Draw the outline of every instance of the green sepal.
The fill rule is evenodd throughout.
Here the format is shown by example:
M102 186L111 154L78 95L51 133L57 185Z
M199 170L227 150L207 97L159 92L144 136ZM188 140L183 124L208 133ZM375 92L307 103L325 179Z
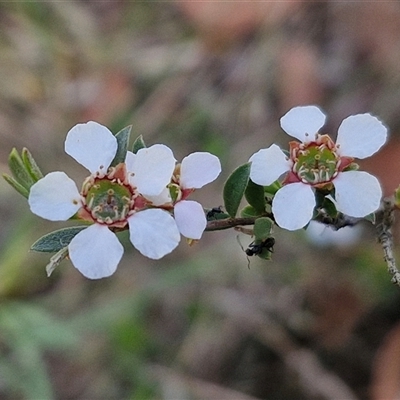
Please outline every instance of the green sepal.
M353 162L351 163L345 168L344 168L343 172L351 171L355 171L359 170L359 165L357 163Z
M364 217L364 219L372 223L373 224L377 223L376 222L376 217L375 213L371 213Z
M68 246L72 239L82 230L87 228L87 226L79 226L75 227L70 227L61 229L50 233L45 235L39 239L31 246L31 250L39 252L46 252L53 253L58 252L67 246Z
M330 217L335 218L337 217L338 213L338 212L335 205L329 198L325 197L322 203L322 207Z
M23 148L21 152L21 157L26 169L31 176L34 180L36 182L42 178L43 178L43 174L40 169L29 150L27 148Z
M135 155L138 151L139 150L143 148L146 148L146 145L143 139L143 136L141 135L138 137L137 137L133 144L132 149L132 151Z
M17 191L23 196L26 198L30 197L29 196L29 190L24 187L19 183L12 177L9 175L5 173L2 174L3 177L6 181L8 183Z
M169 192L172 202L178 201L177 200L178 196L180 193L180 187L178 185L174 184L170 184L169 187Z
M249 181L250 169L250 162L240 166L230 175L225 184L223 190L224 205L227 212L231 217L235 217L239 207Z
M263 241L269 237L271 236L272 226L273 228L273 222L270 218L266 217L261 217L256 220L254 226L254 235L256 240Z
M250 179L249 179L245 192L245 197L247 201L258 213L258 214L262 214L265 210L266 202L264 190L263 186L261 186L255 183Z
M118 145L116 154L113 160L110 165L115 166L121 163L125 162L130 137L130 133L133 125L129 125L118 132L115 136L117 140Z
M35 182L34 178L30 174L20 156L15 148L13 148L9 156L8 160L8 164L11 172L16 182L18 182L22 186L29 191L30 188Z
M244 218L252 217L256 217L261 215L255 208L249 205L246 205L240 212L240 216Z
M264 189L265 193L270 195L274 196L278 190L282 188L282 185L280 181L278 180L276 180L276 181L271 184L272 185L264 186Z
M58 266L68 255L68 245L60 250L54 255L50 258L50 262L46 265L46 269L47 277L50 277L52 273Z

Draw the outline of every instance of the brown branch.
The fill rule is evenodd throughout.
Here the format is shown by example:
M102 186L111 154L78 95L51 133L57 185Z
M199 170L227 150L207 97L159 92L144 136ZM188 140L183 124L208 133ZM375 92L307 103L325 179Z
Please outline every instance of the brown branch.
M378 222L376 226L378 240L382 246L384 253L384 258L387 264L388 271L392 276L391 282L399 286L400 286L400 273L396 265L396 261L394 256L393 247L393 236L391 231L394 221L394 202L393 198L384 198L382 202L382 210L377 214Z
M205 230L208 231L222 230L244 225L254 225L256 219L260 218L258 215L257 217L235 218L229 218L225 219L208 221L207 226Z

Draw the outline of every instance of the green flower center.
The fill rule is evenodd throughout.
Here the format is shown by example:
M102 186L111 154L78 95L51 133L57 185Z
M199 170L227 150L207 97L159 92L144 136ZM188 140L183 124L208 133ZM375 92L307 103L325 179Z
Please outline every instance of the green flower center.
M132 199L133 194L130 187L123 184L115 180L110 180L106 178L101 179L95 179L93 184L88 187L86 196L86 208L91 213L92 217L100 223L111 224L125 220L134 203Z
M318 146L317 144L313 143L303 148L299 148L297 152L294 165L293 170L302 182L314 185L317 184L329 183L338 173L338 164L339 158L334 151L323 145Z

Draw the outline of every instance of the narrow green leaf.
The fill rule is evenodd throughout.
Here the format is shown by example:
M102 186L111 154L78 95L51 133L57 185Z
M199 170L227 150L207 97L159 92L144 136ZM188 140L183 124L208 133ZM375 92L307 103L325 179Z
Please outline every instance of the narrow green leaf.
M249 178L248 184L245 191L245 197L249 204L260 214L262 214L265 210L266 202L264 190L263 186L256 184L250 179Z
M6 181L8 183L16 190L22 195L26 198L30 197L29 196L29 190L24 187L15 180L14 178L7 174L3 173L2 175L3 177Z
M143 137L141 134L134 142L132 147L132 151L135 155L137 152L137 151L143 148L146 148L146 145L143 139Z
M39 179L43 178L43 174L37 164L29 150L27 148L23 148L21 154L22 160L26 168L26 169L34 180L36 183Z
M72 239L82 230L87 228L87 226L78 226L76 227L70 227L61 229L50 233L45 235L39 239L31 246L31 250L39 252L47 252L54 253L59 251L68 246Z
M235 217L239 207L249 181L250 169L250 163L246 163L246 164L239 166L229 177L224 185L223 194L225 208L227 212L231 217Z
M255 222L254 227L254 231L255 239L261 241L263 241L268 238L271 234L273 223L271 219L267 217L261 217L263 218L258 218Z
M9 156L8 162L10 170L13 176L18 183L29 191L30 187L36 182L34 180L25 166L20 156L14 147Z
M117 140L118 144L117 152L111 164L111 166L115 166L121 163L125 162L126 154L127 153L130 136L131 128L132 130L132 125L129 125L118 132L115 136Z

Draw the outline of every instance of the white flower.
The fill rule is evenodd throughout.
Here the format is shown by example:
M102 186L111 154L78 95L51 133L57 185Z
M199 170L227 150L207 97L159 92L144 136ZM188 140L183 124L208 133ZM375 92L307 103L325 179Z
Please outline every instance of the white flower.
M365 158L377 152L386 141L387 129L377 118L369 114L362 114L351 116L343 120L339 128L336 143L327 135L322 135L317 132L325 123L326 116L317 106L294 107L280 119L281 126L288 134L302 142L290 141L290 153L287 157L280 148L274 144L255 153L250 159L252 163L250 177L253 182L265 186L270 185L286 172L284 185L274 196L272 209L276 222L280 227L290 230L295 230L303 227L311 220L316 203L313 188L329 188L334 187L335 193L334 197L337 210L352 217L363 217L375 211L379 206L382 195L380 184L375 177L365 172L345 170L352 162L354 158Z
M175 221L180 233L187 238L196 240L200 239L206 227L207 222L204 210L200 203L186 199L194 190L199 189L215 180L221 172L221 165L219 160L216 156L206 152L196 152L186 156L172 178L172 183L157 196L145 196L156 206L161 206L172 203ZM176 192L175 201L171 196L171 190Z
M97 279L109 276L114 273L123 254L123 247L110 228L129 226L131 243L144 255L153 259L158 259L171 252L179 243L180 235L173 218L167 211L156 209L140 210L144 204L139 194L159 195L169 182L175 166L175 160L171 150L163 145L156 145L138 151L134 164L126 168L124 164L108 169L117 152L117 142L115 136L105 127L95 122L90 122L83 124L78 124L68 132L65 144L65 151L92 173L86 180L80 193L74 182L63 172L51 172L32 186L28 201L32 212L43 218L54 221L66 221L78 212L78 216L94 223L74 237L68 246L69 256L74 266L85 276L92 279Z

